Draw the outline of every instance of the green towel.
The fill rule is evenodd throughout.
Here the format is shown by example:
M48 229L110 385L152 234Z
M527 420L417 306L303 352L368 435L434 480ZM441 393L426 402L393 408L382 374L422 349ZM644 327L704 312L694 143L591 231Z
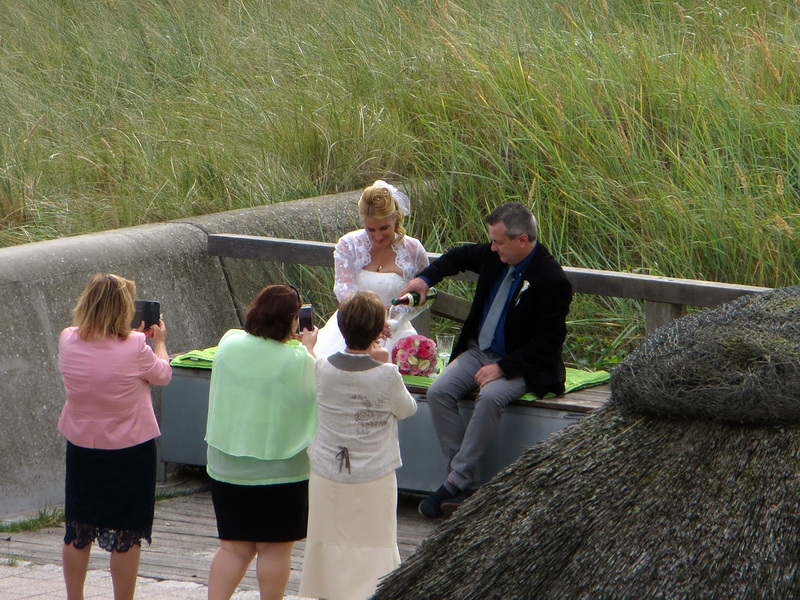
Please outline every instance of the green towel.
M610 374L605 371L599 371L589 372L576 369L566 368L565 394L571 392L605 383L610 379ZM417 376L403 375L404 383L422 387L429 387L433 381L433 378ZM538 399L533 393L527 393L520 398L520 400L531 401ZM554 394L549 394L545 397L554 397Z
M610 379L610 374L604 370L591 372L568 368L566 368L565 394L571 392L605 383ZM217 347L212 347L204 350L194 350L175 357L171 362L171 366L208 369L212 369L214 357ZM404 375L403 380L407 384L428 388L433 383L433 378L418 376ZM533 393L527 393L519 400L530 401L538 399ZM286 344L295 345L300 344L297 340L291 340ZM548 394L545 398L555 397L555 394Z
M213 361L217 348L216 346L202 350L193 350L184 354L177 356L171 360L170 365L178 367L186 367L207 369L211 369L213 365Z
M216 346L200 350L193 350L175 357L170 362L171 366L190 368L211 369L213 366L213 361L217 348ZM299 340L291 339L285 343L288 345L299 345Z

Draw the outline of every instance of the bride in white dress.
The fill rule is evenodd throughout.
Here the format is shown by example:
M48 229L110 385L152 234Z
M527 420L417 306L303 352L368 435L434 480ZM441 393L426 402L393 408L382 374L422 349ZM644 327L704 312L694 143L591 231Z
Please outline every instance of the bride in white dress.
M335 271L334 292L340 302L360 290L369 290L378 294L387 309L407 283L429 264L427 253L419 240L406 235L403 226L403 216L409 214L410 204L407 196L388 183L379 180L363 191L358 204L359 214L364 228L346 234L340 238L334 251ZM397 340L416 333L410 322L422 309L406 307L393 307L390 312L384 345L391 352ZM325 357L345 350L345 344L338 327L338 310L320 330L314 350L317 357Z

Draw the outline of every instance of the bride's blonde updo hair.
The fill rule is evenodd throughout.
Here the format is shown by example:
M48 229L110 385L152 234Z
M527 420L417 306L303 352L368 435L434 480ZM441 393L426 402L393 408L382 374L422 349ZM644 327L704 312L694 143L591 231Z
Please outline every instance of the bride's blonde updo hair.
M358 203L359 215L362 222L368 217L378 219L383 219L395 216L395 226L394 231L399 240L405 235L405 230L403 226L404 215L399 206L390 187L384 182L379 180L372 185L365 188L361 195Z

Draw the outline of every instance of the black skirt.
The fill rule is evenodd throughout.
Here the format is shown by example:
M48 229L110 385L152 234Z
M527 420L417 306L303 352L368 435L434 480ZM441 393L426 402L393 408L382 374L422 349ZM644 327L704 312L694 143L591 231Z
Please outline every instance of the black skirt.
M306 538L308 519L308 481L282 484L246 486L222 482L209 478L213 504L217 521L218 535L221 540L277 543L297 541Z
M123 552L143 539L150 543L154 516L157 455L155 439L135 446L116 450L89 449L67 442L66 461L66 485L65 514L66 528L65 543L72 543L80 549L97 538L104 549Z

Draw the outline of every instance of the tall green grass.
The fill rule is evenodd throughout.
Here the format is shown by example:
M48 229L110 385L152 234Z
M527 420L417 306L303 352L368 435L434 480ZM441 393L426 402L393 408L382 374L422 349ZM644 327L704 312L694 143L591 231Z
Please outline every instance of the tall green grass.
M366 0L293 1L229 0L30 0L24 3L4 2L0 24L0 246L360 188L378 177L405 182L416 194L412 232L434 251L485 237L482 215L509 199L528 203L540 219L543 241L568 265L771 286L797 283L800 173L798 100L800 7L793 1L656 2L621 0L526 1ZM578 301L573 313L577 326L570 351L602 343L601 363L635 334L627 325L642 322L636 303Z

